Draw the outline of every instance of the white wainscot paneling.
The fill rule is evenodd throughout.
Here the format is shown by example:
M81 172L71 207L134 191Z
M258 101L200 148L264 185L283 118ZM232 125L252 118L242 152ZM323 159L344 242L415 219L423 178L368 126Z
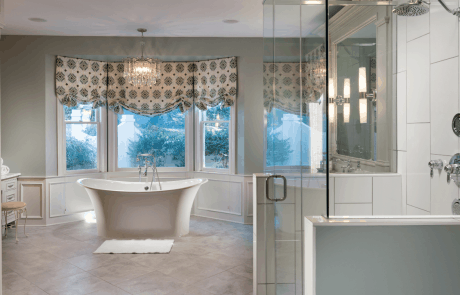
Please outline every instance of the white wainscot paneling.
M91 201L85 188L84 188L73 181L64 182L50 183L50 217L54 217L62 215L62 207L64 204L64 214L71 214L89 211L93 210L93 206Z
M253 183L252 181L246 183L246 197L247 207L247 211L246 215L249 217L253 217Z
M402 180L400 176L391 176L387 177L373 177L373 215L401 215L402 211Z
M459 139L454 133L449 130L452 123L452 119L459 110L458 86L459 82L458 75L458 58L452 58L431 65L431 152L433 154L451 156L458 152L459 143Z
M20 195L20 201L27 203L27 208L28 218L33 219L44 219L44 183L39 181L19 181ZM25 213L21 216L25 218Z
M86 178L104 179L106 175L100 174L96 175L82 175L74 177L64 177L52 178L48 180L49 206L49 214L51 218L94 210L93 206L86 189L78 184L77 179Z
M458 18L454 17L450 17L450 15L446 15L446 11L438 1L431 1L430 10L430 38L431 64L448 58L450 58L458 55ZM443 0L447 6L453 9L458 7L458 0Z
M208 179L208 183L202 185L198 192L197 201L197 207L199 210L212 211L222 213L237 215L242 215L242 182L234 181L220 180Z
M60 216L65 215L66 211L65 189L65 182L63 183L56 183L50 184L49 188L50 198L50 217Z
M335 212L336 216L371 216L372 214L372 204L336 204L335 207Z
M355 177L335 177L335 203L372 203L372 177ZM335 208L337 211L337 206ZM338 214L336 210L336 215Z
M430 67L429 40L429 35L427 35L407 43L407 52L410 52L407 57L407 123L416 123L429 122L430 118ZM424 16L418 16L420 17L409 18L407 19L418 19Z

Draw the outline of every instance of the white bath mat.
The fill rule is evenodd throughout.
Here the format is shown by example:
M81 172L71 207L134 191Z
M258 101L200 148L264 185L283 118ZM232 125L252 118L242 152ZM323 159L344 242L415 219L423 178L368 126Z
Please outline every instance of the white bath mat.
M107 240L93 253L98 254L148 254L146 253L155 254L155 253L162 254L168 253L170 252L174 242L174 240L154 240L149 239L145 240Z

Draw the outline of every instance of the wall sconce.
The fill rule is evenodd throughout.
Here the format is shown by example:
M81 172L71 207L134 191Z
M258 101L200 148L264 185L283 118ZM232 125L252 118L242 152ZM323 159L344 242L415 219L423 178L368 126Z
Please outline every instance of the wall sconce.
M366 68L364 67L360 67L359 70L359 90L360 96L359 101L359 105L360 123L367 123L367 100L366 95L367 89L367 85Z
M333 123L335 120L335 101L334 103L335 95L334 80L331 78L330 77L329 84L329 118L331 123Z
M344 123L349 123L350 117L350 101L349 103L351 91L350 79L344 79L344 96L339 95L335 96L335 87L333 78L330 78L329 83L329 116L331 124L335 121L335 112L336 110L335 105L343 105L343 109Z
M372 93L367 93L367 81L366 68L364 67L360 67L359 70L359 90L360 96L359 103L360 123L367 123L367 108L368 110L367 104L368 99L374 103L375 103L376 99L376 90L374 89Z
M350 102L349 102L351 91L350 79L349 78L345 78L347 79L344 79L344 98L343 109L344 123L349 123L350 117Z

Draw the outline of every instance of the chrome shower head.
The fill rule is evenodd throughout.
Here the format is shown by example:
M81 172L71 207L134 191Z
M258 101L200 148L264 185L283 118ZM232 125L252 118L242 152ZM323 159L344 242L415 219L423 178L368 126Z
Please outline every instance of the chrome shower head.
M400 16L419 16L425 14L429 12L429 3L426 2L422 0L415 0L408 3L405 3L397 6L391 11L394 13Z

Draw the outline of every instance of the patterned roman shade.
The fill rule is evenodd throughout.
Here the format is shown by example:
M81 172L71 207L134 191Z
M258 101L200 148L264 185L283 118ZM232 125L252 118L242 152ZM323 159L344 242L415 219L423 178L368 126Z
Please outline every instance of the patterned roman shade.
M197 71L195 74L195 88L196 106L202 110L206 110L208 106L213 107L221 104L222 107L228 107L234 105L236 99L237 87L237 62L236 57L197 62Z
M123 76L124 66L123 62L110 62L108 65L108 88L107 93L109 108L113 110L117 113L122 113L123 108L135 113L149 116L163 114L179 108L183 112L187 111L192 105L193 101L193 79L196 68L195 64L191 62L163 62L161 65L161 77L154 86L134 86L127 82Z
M123 77L124 67L123 62L103 62L57 56L56 61L56 93L61 103L70 106L74 106L78 103L93 103L94 108L104 105L107 101L110 109L117 113L123 113L124 108L131 112L148 116L160 115L179 108L183 113L192 106L194 99L198 108L205 111L208 106L216 106L220 104L224 107L233 106L236 100L237 86L237 62L236 57L225 58L198 62L162 62L161 77L154 86L133 86Z
M263 63L263 86L264 106L269 113L274 107L293 114L300 114L301 110L305 112L307 108L306 104L312 102L317 102L318 100L325 91L325 79L320 78L326 71L322 67L326 52L323 44L306 55L305 58L306 62L298 63Z
M371 57L370 60L370 91L377 89L377 84L376 79L377 76L376 71L376 65L377 61L376 57Z
M104 105L106 100L107 84L106 62L94 61L82 59L57 56L56 61L56 94L61 103L70 107L75 106L79 103L88 104L92 104L94 108Z

